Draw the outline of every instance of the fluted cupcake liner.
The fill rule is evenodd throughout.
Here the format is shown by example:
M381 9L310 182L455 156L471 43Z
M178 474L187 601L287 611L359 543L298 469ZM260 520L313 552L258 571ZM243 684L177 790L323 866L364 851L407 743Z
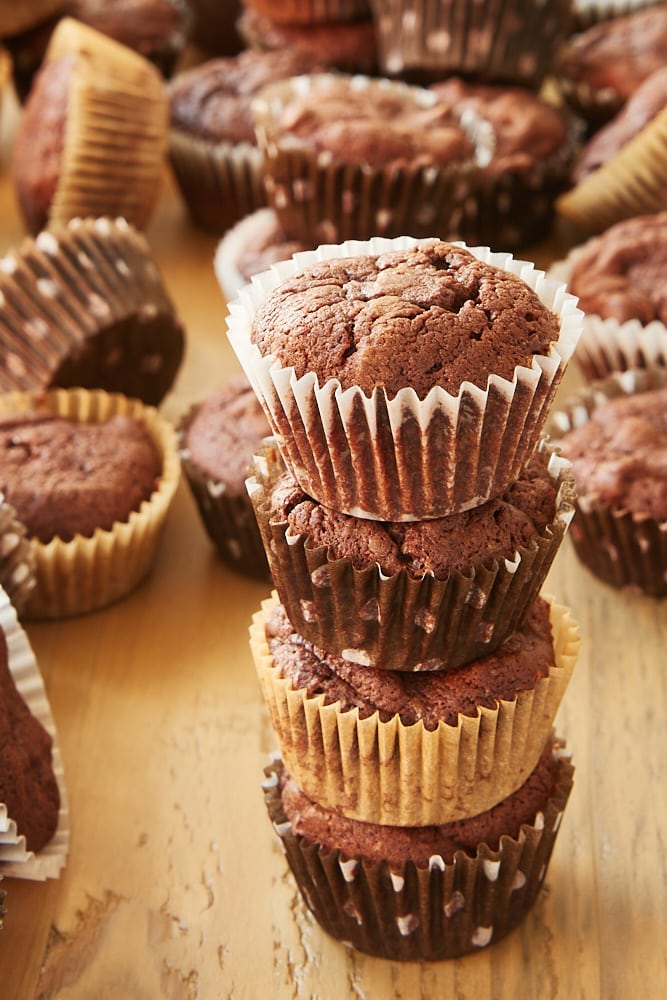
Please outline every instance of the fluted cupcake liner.
M37 662L28 638L16 617L16 612L4 590L0 586L0 627L4 633L8 650L8 664L17 689L33 715L39 720L52 738L52 764L60 795L60 804L57 828L52 838L37 854L27 850L25 839L13 818L8 815L6 805L0 801L0 875L37 880L58 877L66 861L69 848L69 809L62 762L55 726Z
M71 18L62 18L53 34L46 56L48 62L70 54L76 55L68 96L67 121L58 181L49 212L49 223L64 223L75 217L111 215L122 216L140 229L146 225L155 207L160 190L167 143L168 105L161 74L151 63L125 46Z
M633 138L624 145L616 154L556 200L557 211L592 233L599 233L625 218L657 212L667 208L667 109L663 109Z
M576 553L584 565L597 577L612 586L634 590L651 596L662 597L667 596L667 522L602 503L597 496L579 491L570 533ZM561 408L552 415L550 426L554 441L571 429L586 422L596 407L608 399L664 387L667 383L667 368L648 368L617 373L595 383L564 402Z
M584 30L591 25L598 22L624 16L647 6L653 6L661 0L573 0L573 30L578 31Z
M568 35L572 0L544 0L538 2L490 0L370 0L377 27L381 69L389 75L406 75L421 79L432 79L459 74L481 80L518 83L533 88L538 88L548 70L557 47Z
M145 237L122 219L99 218L73 219L66 226L54 225L0 259L0 390L41 390L52 387L98 387L136 397L157 406L171 386L184 356L184 329L166 290Z
M349 162L294 143L288 134L283 136L280 121L282 108L297 95L309 92L316 96L319 88L327 85L332 75L324 73L292 78L267 87L254 99L252 107L258 143L262 150L267 198L287 235L308 245L326 242L335 243L349 239L369 239L374 236L397 237L407 233L415 237L427 237L436 232L444 238L460 238L469 217L477 212L475 195L479 181L479 172L472 158L448 164L415 165L406 159L377 166L361 162ZM419 109L434 106L436 97L427 90L388 80L357 75L350 80L351 89L362 91L368 87L401 94Z
M168 510L178 485L180 466L176 433L170 424L153 408L119 394L73 389L42 393L7 393L0 396L0 416L46 408L63 418L85 423L106 420L117 414L134 417L142 421L158 452L162 463L162 472L155 491L125 522L116 522L110 530L97 529L92 537L75 536L70 542L56 537L47 543L31 538L31 546L35 559L37 584L24 612L24 618L58 618L81 614L104 607L133 590L151 570Z
M532 823L522 825L519 837L502 836L496 850L481 842L473 856L459 850L448 863L438 855L431 856L427 867L408 861L398 869L384 861L370 862L362 858L346 858L340 851L326 848L294 834L280 801L279 780L282 763L276 763L265 769L266 779L263 785L266 807L303 899L323 929L337 939L371 955L397 960L442 960L468 954L500 940L526 917L542 886L573 781L574 769L566 756L560 756L555 789Z
M318 647L350 661L388 670L447 670L493 652L518 625L537 596L574 512L574 483L567 463L551 451L548 469L558 489L555 517L545 530L508 560L487 560L466 573L455 572L442 581L429 574L415 580L405 569L386 577L377 564L362 570L355 568L349 559L331 559L325 546L310 546L307 535L288 536L286 522L271 522L271 489L285 468L272 442L256 458L248 486L278 595L295 630ZM550 452L545 441L539 448Z
M584 314L582 333L573 358L587 380L592 381L605 379L614 372L653 367L667 367L667 326L658 320L643 325L637 318L622 322L614 318L604 318L590 314ZM548 276L558 281L569 282L578 255L583 247L577 247L572 250L565 259L556 262L549 268Z
M169 159L183 200L194 222L206 229L221 234L225 232L241 219L267 204L264 182L262 155L259 148L248 143L217 143L195 138L172 128L169 138Z
M315 801L352 818L382 824L404 826L440 824L485 811L518 788L537 764L578 655L579 631L567 609L552 602L550 609L555 663L532 690L519 692L513 701L499 701L495 709L479 707L476 717L460 715L455 726L441 721L436 730L427 730L421 721L409 726L402 723L397 715L384 722L377 713L362 719L358 709L342 711L339 703L326 704L324 695L309 697L305 689L296 689L277 671L265 636L265 622L276 601L275 594L253 618L250 633L250 647L285 765L304 792Z
M239 494L229 490L225 483L209 475L192 461L186 446L187 431L199 408L198 403L188 410L179 423L177 430L182 468L206 531L223 561L237 571L261 580L272 581L263 542L252 505L246 492Z
M356 19L370 16L369 0L292 0L275 4L275 0L248 0L247 6L279 23L294 25L301 24L308 26L314 23Z
M22 613L36 585L35 564L34 554L24 526L18 519L14 508L5 500L4 495L0 492L0 585L5 591L18 614Z
M228 337L264 409L284 460L305 493L329 507L348 514L389 521L416 520L439 517L476 506L493 496L498 496L514 481L537 445L554 394L579 337L582 315L563 285L549 280L531 264L481 247L468 248L479 259L519 275L560 318L560 336L545 355L535 355L531 367L517 366L512 381L491 374L485 390L465 381L456 396L436 385L422 401L411 388L402 389L390 400L380 387L367 396L354 386L343 391L336 378L319 385L314 372L297 379L292 367L282 367L273 355L262 356L251 340L252 321L260 304L285 278L320 260L406 249L420 242L408 237L318 247L317 251L300 253L255 277L229 306Z

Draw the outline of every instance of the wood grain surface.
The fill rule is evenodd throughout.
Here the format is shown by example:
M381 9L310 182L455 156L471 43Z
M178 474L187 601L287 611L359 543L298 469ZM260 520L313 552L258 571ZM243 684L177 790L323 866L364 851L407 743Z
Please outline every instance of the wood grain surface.
M70 801L72 851L61 879L46 884L6 879L8 913L0 937L0 997L4 1000L210 1000L430 998L489 1000L659 997L667 986L667 687L667 604L606 588L579 565L566 539L544 588L572 608L582 630L582 652L559 715L558 730L574 753L575 781L543 892L523 925L502 942L468 958L445 963L404 965L365 957L326 937L302 905L266 815L260 788L263 768L274 743L248 648L247 625L268 589L228 571L212 552L184 481L170 513L154 573L135 593L104 611L62 622L26 626L45 680L59 735ZM225 336L226 308L212 270L216 239L191 227L168 177L158 212L147 234L189 334L185 364L162 410L173 419L238 367ZM6 158L0 166L1 252L18 245L22 237ZM559 250L555 243L537 253L542 265ZM560 392L566 395L579 379L572 368Z

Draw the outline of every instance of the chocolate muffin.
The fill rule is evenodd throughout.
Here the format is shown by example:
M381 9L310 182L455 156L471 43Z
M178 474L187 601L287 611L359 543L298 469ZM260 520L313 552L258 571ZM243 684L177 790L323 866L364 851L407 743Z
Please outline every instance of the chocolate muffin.
M448 106L474 141L476 161L481 172L481 182L475 196L479 207L463 235L467 242L511 249L545 239L553 222L555 198L566 189L581 132L580 122L524 87L472 84L455 77L430 86L440 102Z
M308 24L333 21L348 21L370 16L369 0L245 0L245 6L261 14L269 16L279 23L296 24Z
M41 393L5 393L0 395L0 424L4 427L0 480L22 523L27 524L36 570L37 583L23 615L32 618L58 618L104 607L133 590L151 571L169 507L178 483L180 469L175 431L154 409L121 395L80 389L62 389Z
M53 222L66 222L75 217L118 215L140 228L147 224L159 194L167 135L167 103L162 76L154 66L136 52L68 16L61 19L51 37L42 68L36 78L18 125L13 151L12 173L21 212L28 228L35 234Z
M163 282L146 238L122 219L98 218L72 221L66 226L55 224L2 258L0 273L0 390L37 390L55 386L99 388L137 398L150 405L158 405L171 387L182 362L186 334Z
M274 52L245 51L234 57L213 59L178 74L171 83L168 89L171 121L170 136L170 160L183 199L194 222L210 230L222 233L237 221L266 203L260 151L257 147L251 105L254 95L267 83L310 71L316 65L310 57L287 49Z
M6 806L9 817L16 822L19 834L25 836L27 849L37 853L48 843L57 828L60 803L60 795L53 768L51 752L52 738L40 722L30 711L17 689L9 669L7 645L4 632L0 631L0 802Z
M179 443L183 468L206 530L222 559L235 570L250 576L267 580L271 578L258 526L245 484L252 458L270 431L264 412L245 377L240 375L231 378L220 388L211 392L201 403L195 405L183 419L179 427Z
M248 485L279 596L295 629L310 642L345 659L385 670L448 670L493 651L514 630L537 595L573 513L573 482L566 465L544 444L504 495L471 510L430 521L392 523L351 517L325 507L306 496L280 462L274 445L268 445L257 459Z
M480 815L440 826L410 827L385 826L351 820L320 806L300 790L279 761L265 770L264 794L268 812L304 901L326 932L364 952L393 960L441 960L473 952L500 939L523 919L535 900L544 879L558 829L572 785L573 770L561 740L551 739L525 782L513 794Z
M335 246L279 264L247 288L230 315L228 336L265 409L285 463L307 495L340 512L389 521L416 520L451 515L502 493L533 453L556 384L580 334L580 315L562 288L545 282L531 267L481 248L470 250L440 241L403 240L391 241Z
M568 400L553 417L554 434L558 445L571 461L578 491L578 501L570 533L578 556L591 572L608 584L659 597L667 595L667 547L665 526L667 522L667 421L665 408L667 401L667 376L664 369L648 369L615 375Z
M437 824L481 812L518 788L540 756L576 658L578 631L565 610L538 598L519 627L496 651L451 671L404 672L384 670L347 661L312 645L295 630L275 597L265 603L251 626L251 649L282 756L299 786L314 800L353 819L402 826Z
M596 127L613 117L647 77L664 66L667 55L667 9L663 3L632 11L623 16L604 20L573 36L562 45L554 61L553 74L564 98L571 107Z
M0 418L0 487L17 512L29 535L46 543L56 536L68 542L77 535L92 536L97 529L111 530L115 522L124 521L154 492L161 469L160 459L150 437L138 420L116 415L103 424L82 424L60 419L53 414L32 413Z

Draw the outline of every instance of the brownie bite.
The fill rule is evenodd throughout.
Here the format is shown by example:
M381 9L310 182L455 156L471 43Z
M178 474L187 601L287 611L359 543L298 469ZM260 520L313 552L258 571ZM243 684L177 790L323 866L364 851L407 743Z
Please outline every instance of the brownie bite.
M38 852L50 841L57 828L60 803L60 796L52 761L52 738L38 719L33 715L18 691L9 668L7 644L4 633L0 630L0 802L6 806L9 818L16 822L19 834L25 837L27 850Z
M211 392L185 415L179 424L179 443L184 472L208 535L222 559L235 570L249 576L267 580L271 578L257 523L245 484L252 458L270 431L264 412L245 377L240 375L231 377L223 386Z

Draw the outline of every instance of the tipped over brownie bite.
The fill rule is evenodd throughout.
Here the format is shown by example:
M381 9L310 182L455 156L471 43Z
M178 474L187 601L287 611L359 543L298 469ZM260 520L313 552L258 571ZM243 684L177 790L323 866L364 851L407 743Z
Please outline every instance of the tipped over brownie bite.
M264 406L285 463L308 495L341 512L391 521L447 516L500 494L516 476L535 448L550 400L580 333L580 316L571 297L531 267L478 247L474 251L442 241L407 240L355 243L352 257L346 245L327 247L276 266L242 292L229 317L229 338Z

